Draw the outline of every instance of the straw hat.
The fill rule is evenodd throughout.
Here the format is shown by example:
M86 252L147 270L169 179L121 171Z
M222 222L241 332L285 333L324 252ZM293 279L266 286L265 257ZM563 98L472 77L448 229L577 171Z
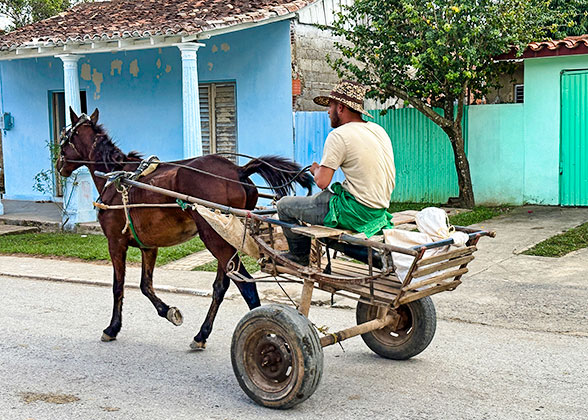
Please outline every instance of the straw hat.
M329 100L332 99L337 101L348 107L369 117L374 118L364 110L363 105L365 95L369 88L359 83L348 80L343 80L337 84L328 96L318 96L314 98L314 102L318 105L323 106L329 106Z

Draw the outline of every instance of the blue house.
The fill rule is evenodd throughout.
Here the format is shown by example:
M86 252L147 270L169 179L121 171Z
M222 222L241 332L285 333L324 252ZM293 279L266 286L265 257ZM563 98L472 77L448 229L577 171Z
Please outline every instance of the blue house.
M180 0L161 2L148 2L140 0L82 3L57 16L27 26L0 37L0 104L4 122L2 140L5 199L63 201L69 227L79 222L96 220L91 202L97 196L87 170L82 168L63 185L53 181L52 191L39 191L34 180L36 175L51 168L50 145L56 145L61 128L69 123L68 106L79 113L99 109L101 122L123 151L137 150L147 155L156 154L162 160L179 159L214 152L238 152L250 155L276 154L293 157L293 94L300 94L299 68L293 73L293 39L299 13L323 1L305 0L263 0L252 3L242 0L229 0L225 2Z

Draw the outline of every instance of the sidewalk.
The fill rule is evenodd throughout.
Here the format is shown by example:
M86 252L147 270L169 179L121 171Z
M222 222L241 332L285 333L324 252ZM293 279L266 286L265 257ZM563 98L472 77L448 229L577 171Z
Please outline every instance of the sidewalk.
M478 226L498 232L495 239L481 238L475 260L469 266L470 272L464 276L462 285L452 293L442 293L434 297L439 312L448 318L478 323L492 322L499 325L517 323L531 330L540 324L549 330L588 335L588 312L585 305L588 300L588 249L580 250L561 258L551 258L520 255L522 251L552 236L588 221L588 208L570 208L526 206L516 209L511 213L487 221ZM74 282L112 287L112 270L111 265L40 258L0 256L0 275L15 277ZM185 293L200 296L211 296L215 273L187 271L180 260L172 265L156 268L154 274L154 285L156 290L163 292ZM277 302L289 302L288 298L274 282L259 282L258 287L262 300ZM140 267L127 267L127 287L139 288ZM313 299L314 304L331 305L331 295L318 290ZM299 298L302 287L298 284L285 284L284 288L293 300ZM347 299L336 298L335 305L346 307L355 307L355 303ZM236 288L233 284L227 293L227 299L241 298Z

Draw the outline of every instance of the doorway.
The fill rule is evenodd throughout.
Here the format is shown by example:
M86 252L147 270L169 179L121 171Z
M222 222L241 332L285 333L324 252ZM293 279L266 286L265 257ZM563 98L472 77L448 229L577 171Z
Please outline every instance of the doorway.
M59 149L60 134L66 124L65 96L63 91L57 92L55 91L50 93L51 134L52 142L51 152L53 165L55 163L56 153ZM61 177L56 174L54 175L55 195L58 197L63 197L63 187ZM80 96L81 112L87 114L87 106L86 91L80 91Z

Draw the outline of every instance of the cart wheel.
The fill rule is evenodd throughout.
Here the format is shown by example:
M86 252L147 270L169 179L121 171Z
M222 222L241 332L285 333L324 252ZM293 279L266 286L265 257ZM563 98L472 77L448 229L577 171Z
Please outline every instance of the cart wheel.
M396 329L388 327L362 334L362 338L368 347L377 354L385 358L397 360L406 360L424 351L433 339L436 328L436 312L433 302L430 297L425 297L401 306L396 310L400 317L400 321ZM358 324L373 320L377 317L378 306L358 302L356 310L356 319Z
M267 407L285 409L293 407L310 397L316 389L321 379L323 367L323 352L317 332L308 319L293 308L283 305L272 304L255 308L245 315L238 324L233 335L231 347L231 358L233 369L240 386L249 397L259 404Z

